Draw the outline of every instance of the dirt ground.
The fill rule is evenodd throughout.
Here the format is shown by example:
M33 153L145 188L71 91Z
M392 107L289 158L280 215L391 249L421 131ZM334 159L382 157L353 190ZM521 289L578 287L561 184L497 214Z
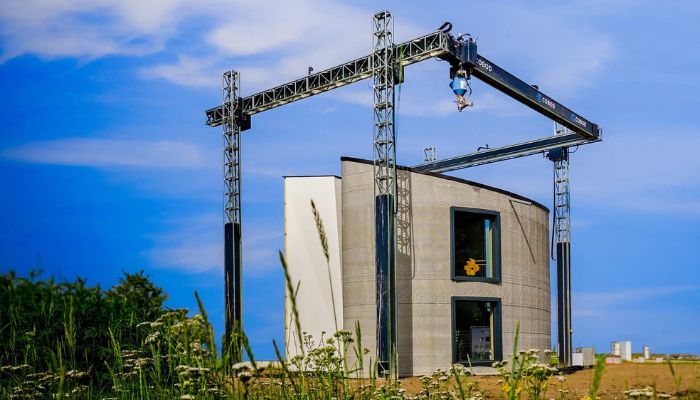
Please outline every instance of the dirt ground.
M641 388L655 385L659 392L674 393L674 382L669 367L666 363L656 364L649 363L645 364L626 363L618 365L606 365L601 384L600 396L605 399L624 398L623 391L634 388ZM555 399L559 397L558 388L563 387L569 390L568 398L577 400L586 395L593 373L592 368L565 375L566 380L560 383L556 378L551 378L546 398ZM690 364L680 364L674 364L678 375L682 377L680 392L693 392L693 398L700 398L700 363ZM469 378L470 381L478 381L480 389L488 399L502 399L501 385L497 376L479 376ZM417 394L422 388L418 377L401 379L402 385L408 393Z

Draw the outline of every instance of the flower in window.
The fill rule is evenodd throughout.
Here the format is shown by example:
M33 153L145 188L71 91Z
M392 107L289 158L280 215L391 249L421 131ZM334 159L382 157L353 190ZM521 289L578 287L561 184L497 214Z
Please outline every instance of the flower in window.
M470 276L475 276L476 274L480 269L479 265L476 262L473 258L469 258L468 262L465 264L464 269L467 275Z

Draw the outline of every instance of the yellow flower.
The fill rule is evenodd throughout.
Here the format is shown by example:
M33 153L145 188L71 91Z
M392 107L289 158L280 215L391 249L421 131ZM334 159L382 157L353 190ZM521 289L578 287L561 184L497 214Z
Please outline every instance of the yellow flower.
M468 276L475 276L476 274L480 269L479 265L477 265L475 260L473 258L469 258L468 262L466 263L464 267L465 271Z
M502 385L501 389L503 393L509 393L512 387L507 383L506 383ZM523 388L519 383L515 388L515 394L518 395L520 394L523 389Z

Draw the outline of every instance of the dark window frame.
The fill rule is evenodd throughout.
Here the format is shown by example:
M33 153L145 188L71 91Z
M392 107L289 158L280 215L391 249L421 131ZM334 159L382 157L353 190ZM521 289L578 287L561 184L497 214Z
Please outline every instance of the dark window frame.
M491 210L473 208L455 207L450 207L450 245L451 249L450 268L450 273L452 281L471 281L495 283L500 283L501 279L501 219L500 212ZM494 221L492 227L493 232L492 255L492 263L493 277L478 277L460 276L456 275L455 266L456 251L455 246L455 212L464 212L481 215L494 216Z
M494 352L494 360L478 361L470 360L471 365L480 366L489 366L498 361L502 361L503 357L502 340L503 335L502 324L502 318L501 299L493 297L456 296L455 296L451 297L451 335L452 363L455 364L457 363L467 365L467 360L457 360L456 332L456 304L458 301L489 302L494 304L493 319L493 323L494 327L491 333L491 339L493 340Z

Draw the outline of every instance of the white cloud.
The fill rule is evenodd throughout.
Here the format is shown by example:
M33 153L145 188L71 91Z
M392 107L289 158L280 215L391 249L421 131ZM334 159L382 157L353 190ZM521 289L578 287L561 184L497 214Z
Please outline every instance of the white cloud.
M604 37L593 37L573 44L574 51L567 52L567 56L552 62L553 68L548 68L544 71L540 71L538 80L547 91L558 95L569 95L582 88L592 85L593 79L601 70L614 53L614 47L611 41Z
M222 20L220 24L206 35L206 41L222 52L235 55L250 55L274 49L279 49L286 45L297 42L301 39L306 31L313 26L320 13L319 6L312 1L288 1L286 2L250 2L237 4L232 13L227 15L227 20Z
M607 32L594 24L588 15L602 13L601 10L588 10L587 7L546 3L535 5L529 3L496 5L486 4L477 6L471 11L483 17L471 24L472 33L479 35L479 53L487 56L490 60L528 82L539 86L542 90L555 98L572 97L578 90L595 85L595 79L605 68L607 63L614 58L616 45ZM509 65L516 65L518 70L514 70ZM494 25L494 20L503 21ZM612 7L607 13L613 13Z
M573 15L566 7L541 9L536 7L512 5L501 6L489 4L484 6L475 5L472 13L484 16L478 21L468 21L457 17L452 21L456 28L466 26L477 30L482 39L478 41L479 53L491 57L492 61L525 80L539 85L543 90L556 98L571 98L580 90L595 84L595 79L604 72L607 64L613 58L615 46L608 34L594 30L590 24L580 24L581 15ZM448 87L447 64L429 61L407 68L404 89L405 96L401 99L401 114L408 116L431 117L444 117L454 113L456 108ZM530 109L474 79L473 107L464 112L485 112L501 117L521 117L532 113ZM361 92L340 92L335 98L354 104L371 107L371 97ZM525 43L521 38L536 37L538 41ZM496 24L491 23L496 19L508 22ZM429 32L425 30L415 35Z
M610 292L577 292L573 294L573 311L575 315L582 317L596 317L610 312L612 308L640 302L651 302L660 297L675 295L681 293L698 290L699 286L689 285L682 285L680 286L644 288L624 289Z
M444 68L445 64L437 64L420 70L416 77L418 82L411 82L401 86L401 96L397 87L395 105L400 116L431 118L453 116L457 114L457 107L454 95L448 86L449 80ZM521 104L501 93L490 89L474 91L471 97L475 105L464 110L464 114L484 112L504 117L515 117L525 115L532 112ZM346 89L337 90L329 94L330 98L369 109L373 106L372 89L363 85L357 85ZM434 77L426 82L428 71L433 74L444 78L436 86ZM481 89L486 86L482 84Z
M578 219L577 209L616 211L636 213L648 213L698 219L700 215L700 158L695 156L695 149L700 147L700 131L693 127L674 126L670 124L640 129L624 125L610 126L602 142L580 147L571 157L570 169L573 213L574 222ZM551 207L552 173L552 163L537 155L487 166L456 171L451 174L489 184L529 196ZM437 146L438 159L469 152L454 134L448 131L437 137L415 139L406 137L401 146L418 149L430 145ZM498 143L493 136L481 133L482 143ZM504 139L512 144L526 138L504 135Z
M694 155L694 149L700 146L700 131L681 127L668 126L659 128L652 132L620 128L613 134L606 135L602 143L584 147L580 154L574 154L572 158L572 196L588 203L620 209L645 212L684 213L688 215L700 216L700 192L696 189L700 183L700 159Z
M7 159L32 163L81 166L104 168L124 167L139 168L196 168L206 166L211 162L207 160L204 153L199 146L184 142L104 139L70 138L61 140L33 142L3 151L0 156Z
M139 74L146 79L162 79L179 85L195 87L217 87L222 71L234 67L241 72L244 92L254 91L303 76L310 65L317 71L366 54L371 50L371 10L335 1L301 0L282 2L254 2L242 0L205 0L194 3L185 1L93 0L61 1L28 0L7 2L0 10L0 35L3 45L0 61L26 54L34 54L45 58L68 57L89 60L108 55L142 56L168 49L174 55L170 61L140 68ZM543 12L530 6L482 6L475 9L486 21L490 15L498 14L500 19L507 17L508 24L484 25L479 21L469 24L490 40L483 47L488 54L508 54L511 59L516 58L545 90L560 95L568 95L590 83L613 55L614 45L606 35L580 23L581 15L563 7L552 7ZM429 97L405 101L402 112L409 116L444 116L455 106L445 97ZM427 33L431 28L420 28L409 21L399 19L396 26L396 42ZM184 38L179 28L187 21L206 22L202 30L187 32L187 40L199 42L198 46L180 44L167 49L172 40ZM487 95L476 103L475 110L509 110L507 104ZM538 46L523 46L522 40L495 40L504 37L538 37ZM467 21L456 18L455 26L465 25ZM355 103L351 95L345 94L339 97ZM433 74L434 67L418 75Z
M583 292L574 294L580 302L590 304L595 304L600 307L607 307L615 305L625 304L643 300L649 300L656 297L665 296L698 289L698 287L693 285L682 285L680 286L626 289L610 292Z
M220 239L219 243L201 243L197 244L185 243L181 243L177 246L155 248L148 251L148 256L152 263L157 266L169 268L188 273L202 273L221 269L223 264L223 246Z
M436 101L431 101L422 97L405 97L399 102L397 97L396 103L398 115L420 117L428 117L445 116L455 112L456 106L454 102L450 100L450 92L446 92L442 98ZM332 94L332 98L351 104L362 106L370 109L373 105L372 93L371 89L363 88L359 88Z
M0 35L2 39L4 51L0 60L5 60L25 54L34 54L44 58L73 57L84 59L92 59L107 55L142 55L152 53L163 48L164 41L175 32L178 24L185 15L187 2L183 0L157 1L122 0L61 0L55 1L33 0L6 1L0 9Z
M223 247L223 240L217 236L217 232L222 232L222 217L213 213L189 217L185 217L164 221L170 230L151 235L155 246L145 252L146 256L155 267L171 269L187 273L203 273L217 270L222 271Z
M172 269L181 272L194 274L203 273L214 273L221 274L223 270L223 220L221 216L214 214L206 214L193 217L183 218L166 222L171 226L170 230L151 235L155 245L144 253L154 266L166 269ZM250 228L244 226L243 245L243 257L246 274L250 273L255 276L267 273L278 268L277 251L283 236L282 230L271 226L250 225Z
M276 3L256 2L235 2L227 3L232 12L223 16L216 14L211 16L212 28L204 34L204 40L212 49L207 55L209 62L196 64L181 62L183 58L195 58L193 54L181 55L178 62L149 67L143 70L148 77L164 79L183 86L189 84L172 76L185 76L191 73L195 76L209 76L220 77L222 71L233 67L240 72L244 92L256 91L306 75L309 65L318 71L369 53L371 49L371 11L333 1L305 0ZM408 22L401 22L401 32L410 37L425 33ZM199 67L199 72L192 71L194 66Z
M221 85L221 77L213 71L213 61L209 59L198 58L189 56L179 56L177 62L173 64L163 64L150 67L142 68L138 71L143 78L152 79L162 79L182 86L201 87L217 87Z
M504 117L515 116L531 115L532 111L521 104L502 93L491 90L489 91L477 92L472 95L474 106L470 110L488 112Z

